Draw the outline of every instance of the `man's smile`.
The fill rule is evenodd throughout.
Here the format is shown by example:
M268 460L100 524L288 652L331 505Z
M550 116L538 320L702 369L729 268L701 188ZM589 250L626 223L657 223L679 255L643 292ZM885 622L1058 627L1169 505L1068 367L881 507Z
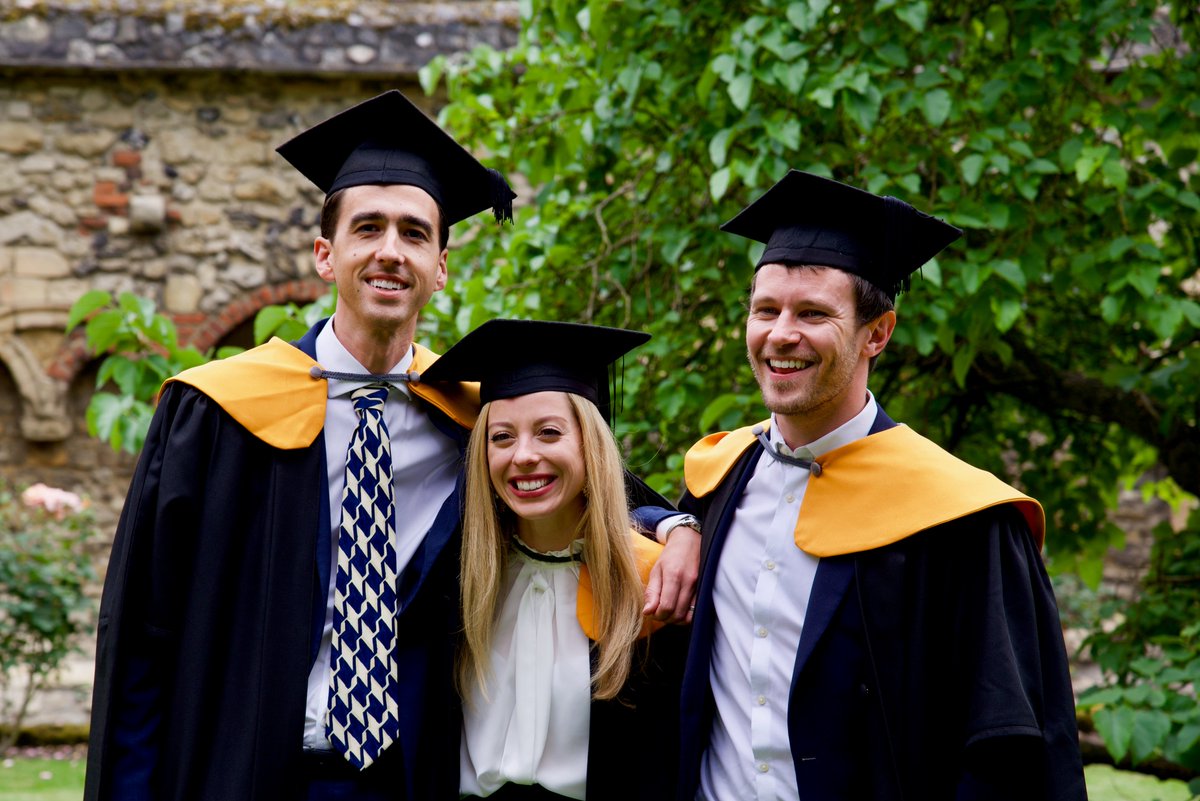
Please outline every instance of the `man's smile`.
M815 364L815 361L799 359L767 359L766 362L769 368L773 373L780 374L788 374L801 371Z

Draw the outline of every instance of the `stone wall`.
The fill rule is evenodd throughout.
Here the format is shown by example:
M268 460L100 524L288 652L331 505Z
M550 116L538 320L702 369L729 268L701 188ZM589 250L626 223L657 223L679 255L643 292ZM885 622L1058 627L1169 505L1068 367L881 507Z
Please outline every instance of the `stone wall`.
M487 0L444 0L438 3L377 0L102 0L21 0L0 5L0 63L28 67L182 71L244 70L256 73L398 75L410 77L435 54L462 52L484 42L501 48L515 40L516 3Z
M325 291L310 263L321 195L274 153L274 147L306 127L361 99L396 86L421 99L414 72L432 57L482 43L503 46L515 39L515 3L478 1L436 3L297 1L209 2L36 2L0 3L0 370L8 383L0 430L5 438L1 467L31 481L52 478L78 487L90 470L80 453L79 420L67 405L90 362L79 333L63 333L68 307L87 290L129 291L152 298L176 320L183 340L206 349L235 338L245 345L244 325L264 304L311 300Z
M96 543L100 571L135 461L86 435L84 412L94 390L97 363L87 355L81 334L64 332L69 307L87 290L130 291L152 299L175 320L183 340L205 350L223 344L250 345L247 328L257 310L270 303L311 301L327 290L312 268L312 248L322 196L273 151L276 146L313 124L360 100L396 87L433 112L416 83L416 70L437 54L450 54L484 42L500 47L515 40L515 3L474 0L434 3L267 0L262 2L61 2L0 2L0 475L18 485L40 481L87 495L97 514L104 542ZM42 698L30 722L85 722L92 664L87 654L69 665L59 688Z

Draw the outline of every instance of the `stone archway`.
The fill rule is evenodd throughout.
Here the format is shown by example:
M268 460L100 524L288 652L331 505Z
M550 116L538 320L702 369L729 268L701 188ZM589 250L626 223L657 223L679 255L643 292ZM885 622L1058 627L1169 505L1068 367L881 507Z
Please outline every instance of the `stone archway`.
M53 376L48 373L29 346L16 333L0 334L0 360L6 365L17 387L21 402L20 431L25 439L37 442L59 442L67 439L72 431L72 422L68 416L66 398L68 382Z

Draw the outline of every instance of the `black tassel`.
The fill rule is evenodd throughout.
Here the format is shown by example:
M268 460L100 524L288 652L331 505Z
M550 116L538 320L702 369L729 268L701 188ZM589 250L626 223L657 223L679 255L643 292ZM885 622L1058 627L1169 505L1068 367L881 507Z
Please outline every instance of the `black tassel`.
M491 204L494 217L497 223L514 222L512 202L513 193L510 186L500 172L490 168L486 168L492 177L492 200Z
M884 250L882 257L884 276L892 276L895 272L895 266L907 263L909 244L908 235L911 215L915 210L907 203L891 196L883 196L884 221ZM887 287L893 299L901 292L909 289L912 282L906 273L903 277L897 279Z

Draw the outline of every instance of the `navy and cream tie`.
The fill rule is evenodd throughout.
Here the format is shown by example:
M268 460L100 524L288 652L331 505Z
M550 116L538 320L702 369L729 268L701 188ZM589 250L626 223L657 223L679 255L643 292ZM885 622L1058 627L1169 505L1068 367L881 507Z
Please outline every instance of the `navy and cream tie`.
M397 607L396 555L392 465L389 436L383 414L387 385L373 384L355 390L351 395L359 419L348 450L337 558L332 636L330 702L326 732L333 746L360 770L368 766L398 737L398 675L395 651Z

